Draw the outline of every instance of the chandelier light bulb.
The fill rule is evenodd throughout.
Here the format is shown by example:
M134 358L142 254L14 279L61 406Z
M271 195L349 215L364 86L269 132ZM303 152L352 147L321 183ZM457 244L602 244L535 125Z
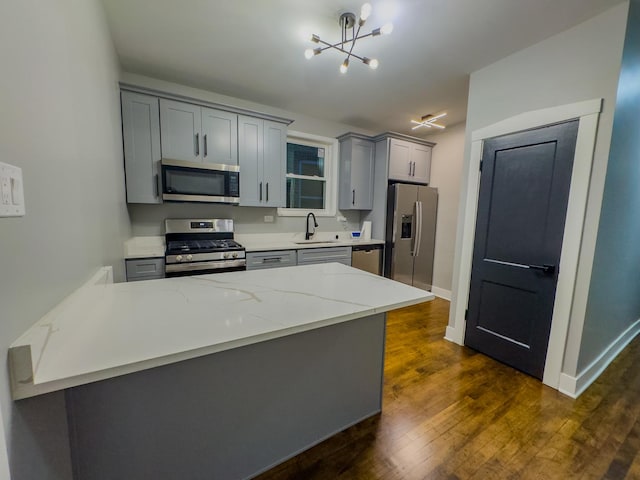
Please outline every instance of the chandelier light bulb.
M379 64L378 60L376 59L371 59L369 62L369 67L374 70L378 68Z
M311 59L314 55L314 51L311 49L306 49L304 53L306 59Z
M346 74L348 69L349 61L350 60L346 59L345 60L341 65L339 71L340 69L340 73L345 74Z
M361 9L360 18L362 22L366 21L371 14L372 10L372 7L370 3L366 3L362 5Z
M391 23L387 23L380 28L380 33L384 35L388 35L388 34L392 33L393 29L393 24Z

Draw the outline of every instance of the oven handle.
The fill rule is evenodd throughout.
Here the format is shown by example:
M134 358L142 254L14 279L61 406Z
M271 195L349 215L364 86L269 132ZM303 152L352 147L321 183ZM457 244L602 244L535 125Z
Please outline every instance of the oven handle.
M192 271L216 269L233 268L242 267L246 266L246 259L239 259L237 260L214 261L206 262L180 263L178 264L166 264L165 269L166 273L179 272Z

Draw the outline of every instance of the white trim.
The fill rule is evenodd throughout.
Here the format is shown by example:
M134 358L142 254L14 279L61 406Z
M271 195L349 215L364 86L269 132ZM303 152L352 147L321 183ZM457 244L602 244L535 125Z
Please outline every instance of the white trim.
M640 319L635 322L615 340L588 366L576 377L571 376L563 373L560 377L559 388L560 392L573 398L576 398L584 392L605 370L610 364L629 344L640 332Z
M289 130L287 134L287 142L292 142L304 145L315 146L321 145L326 149L325 156L325 204L325 209L309 209L277 208L277 215L283 217L301 217L305 216L309 213L313 213L318 217L332 217L336 215L337 211L337 195L338 173L339 151L339 144L338 139ZM293 175L290 177L312 179L320 181L320 178L316 178ZM290 175L285 173L285 178Z
M524 113L472 132L472 139L467 187L462 244L460 256L460 267L457 273L458 281L458 291L456 295L454 324L447 328L446 338L463 346L466 324L465 315L469 293L480 177L479 166L482 155L482 145L484 139L548 125L576 118L580 120L575 152L558 280L549 344L543 379L543 383L555 388L559 388L562 363L564 356L577 273L579 256L582 239L599 113L602 107L602 99L597 99Z
M476 141L513 133L520 131L583 117L588 115L600 113L602 108L602 99L594 99L581 102L542 109L524 113L472 132L472 141Z
M448 301L451 301L451 291L449 290L443 289L438 287L432 286L431 291L435 296L444 299Z

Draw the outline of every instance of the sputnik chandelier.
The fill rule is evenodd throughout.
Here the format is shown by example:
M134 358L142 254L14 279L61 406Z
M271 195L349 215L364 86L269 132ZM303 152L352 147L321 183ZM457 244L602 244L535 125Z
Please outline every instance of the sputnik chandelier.
M421 121L411 120L411 124L412 123L416 125L411 130L415 130L422 127L430 128L434 127L440 129L445 129L445 126L435 123L439 119L446 116L448 114L445 112L434 116L430 114L425 116L421 117Z
M325 41L315 34L311 35L311 41L325 46L305 50L305 56L308 60L328 49L334 49L346 55L346 57L339 69L341 73L345 74L348 70L349 62L352 57L357 59L368 66L372 69L376 69L379 64L378 59L355 55L353 51L357 40L364 38L390 34L393 30L393 26L390 22L381 27L374 29L369 33L360 35L361 30L372 11L372 5L366 2L361 8L360 16L357 20L355 14L347 11L339 16L339 23L341 27L342 37L340 42L332 44Z

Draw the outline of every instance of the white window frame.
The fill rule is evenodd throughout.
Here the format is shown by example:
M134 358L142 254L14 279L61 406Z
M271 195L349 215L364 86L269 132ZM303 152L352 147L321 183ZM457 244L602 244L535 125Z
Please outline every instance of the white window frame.
M315 216L328 217L336 215L337 197L338 166L339 144L338 139L294 131L289 131L287 137L287 143L293 143L326 149L325 150L325 209L314 209L292 208L282 207L277 209L278 216L289 217L305 216L309 213L314 213ZM287 178L302 178L298 175L288 174L285 172L285 183Z

